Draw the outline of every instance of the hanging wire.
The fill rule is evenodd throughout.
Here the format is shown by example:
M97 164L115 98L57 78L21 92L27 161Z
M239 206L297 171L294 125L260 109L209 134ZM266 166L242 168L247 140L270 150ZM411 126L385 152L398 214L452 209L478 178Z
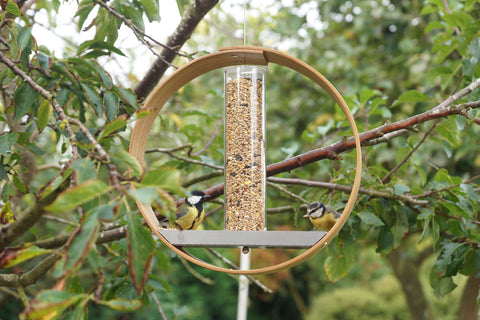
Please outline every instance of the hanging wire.
M244 46L246 46L246 6L247 0L244 0L244 22L243 20L244 24L244 30L243 34Z

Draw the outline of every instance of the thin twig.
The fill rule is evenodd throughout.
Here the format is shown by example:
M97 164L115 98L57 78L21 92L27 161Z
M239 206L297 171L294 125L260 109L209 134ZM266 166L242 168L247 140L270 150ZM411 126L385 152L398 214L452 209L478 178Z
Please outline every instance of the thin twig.
M450 190L459 186L463 184L466 184L472 182L472 181L480 178L480 175L476 175L468 179L457 184L446 187L441 189L435 190L431 190L418 195L415 195L414 198L418 198L419 199L424 198L446 191Z
M45 219L59 222L65 224L66 224L77 227L79 224L62 218L50 215L43 215L42 218Z
M208 285L214 285L215 283L215 281L207 277L205 277L200 274L191 267L189 263L184 258L180 258L180 260L182 264L188 272L190 272L192 275L203 283L207 284Z
M280 206L282 207L267 208L267 210L266 210L268 214L276 214L288 212L289 212L297 210L292 206ZM308 206L305 204L299 206L299 208L304 209Z
M6 287L0 287L0 291L4 291L3 292L12 296L16 298L16 299L20 299L20 296L14 291Z
M408 160L426 139L436 126L438 124L439 120L440 119L436 119L433 123L431 127L429 129L424 135L417 145L406 155L404 159L397 164L397 165L381 180L383 184L389 183L388 182L393 174L404 164L408 161Z
M6 47L4 48L3 48L0 50L5 51L11 50L10 49L10 45L0 34L0 43L4 45Z
M227 265L234 269L239 269L239 267L234 263L227 258L222 255L217 251L213 249L209 248L206 249L218 258ZM256 279L249 275L246 275L246 278L252 283L256 285L261 288L264 292L271 293L269 294L273 293L273 290L269 288L265 285Z
M149 149L144 152L147 153L159 152L167 154L172 157L186 162L203 166L212 168L218 170L224 170L223 166L220 166L211 164L201 161L177 155L170 151L167 151L167 149L157 148L152 148L154 149Z
M224 114L222 118L222 119L217 125L213 134L210 138L208 142L204 145L202 149L196 152L191 154L193 156L197 156L203 153L211 144L216 136L217 136L220 129L223 124L224 120Z
M370 108L369 105L366 109L365 107L365 130L368 130L369 128L369 112ZM368 167L367 166L367 148L364 148L362 151L362 163L364 168Z
M156 304L161 317L162 317L162 320L168 320L164 312L160 302L155 294L154 290L153 292L152 290L151 293L153 299Z
M185 188L187 188L194 184L199 183L197 182L202 182L221 176L223 176L223 171L215 171L210 173L209 173L192 179L183 183L182 182L182 187Z
M186 145L181 145L176 147L170 148L161 148L149 149L144 152L147 153L160 152L163 153L170 153L185 149L187 149L187 154L190 154L193 149L192 145L190 144L184 144Z
M106 10L112 15L119 19L129 28L130 28L140 42L146 46L157 58L162 60L165 64L176 69L179 68L168 61L154 50L149 42L145 40L146 34L129 20L124 16L119 13L109 6L104 2L99 0L94 0L94 2L102 7ZM172 48L155 40L151 37L147 37L155 43L155 44L160 46L166 49L173 51L178 55L185 56Z
M267 181L267 184L272 187L285 193L291 197L296 199L304 203L309 203L309 201L298 195L275 183L270 182L272 181Z

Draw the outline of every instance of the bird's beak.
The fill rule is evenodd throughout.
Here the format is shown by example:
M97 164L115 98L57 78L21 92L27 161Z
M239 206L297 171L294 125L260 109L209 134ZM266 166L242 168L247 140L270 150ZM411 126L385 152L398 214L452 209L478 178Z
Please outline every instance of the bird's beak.
M308 213L303 216L305 218L309 217L309 214Z
M211 195L207 194L206 193L203 197L204 200L211 198Z

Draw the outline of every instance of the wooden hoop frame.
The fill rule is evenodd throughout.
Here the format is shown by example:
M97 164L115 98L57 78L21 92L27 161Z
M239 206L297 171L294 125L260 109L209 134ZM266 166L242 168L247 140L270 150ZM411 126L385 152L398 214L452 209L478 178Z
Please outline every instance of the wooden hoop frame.
M203 56L192 61L180 68L159 85L146 100L144 108L151 111L147 116L137 120L131 138L129 151L140 163L144 163L144 156L148 137L155 119L166 102L182 87L199 76L210 71L225 67L237 65L266 65L272 63L289 68L302 74L321 86L335 101L346 116L353 133L356 147L356 171L351 193L341 216L331 230L314 245L299 255L281 263L271 266L247 270L241 270L218 267L203 261L193 256L182 248L174 247L159 231L161 227L150 205L137 202L137 206L151 229L168 247L180 256L195 264L208 269L225 273L243 275L269 273L292 267L306 260L326 246L338 233L345 223L352 210L357 197L360 186L362 163L360 139L353 116L341 95L335 88L323 75L307 64L298 59L276 50L264 47L246 46L233 46L222 48L217 52Z

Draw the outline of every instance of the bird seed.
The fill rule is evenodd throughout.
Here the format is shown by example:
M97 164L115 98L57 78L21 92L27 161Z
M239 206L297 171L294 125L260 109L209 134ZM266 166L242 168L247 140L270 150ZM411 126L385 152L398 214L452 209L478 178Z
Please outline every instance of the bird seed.
M261 80L245 78L237 78L226 82L225 87L225 230L259 231L265 229L265 148L263 112L263 88Z

